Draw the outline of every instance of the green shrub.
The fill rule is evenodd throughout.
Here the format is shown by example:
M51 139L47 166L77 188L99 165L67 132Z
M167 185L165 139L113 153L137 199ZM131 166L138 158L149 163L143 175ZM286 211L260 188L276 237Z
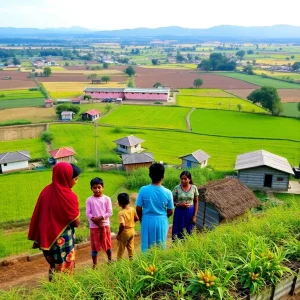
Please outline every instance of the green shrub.
M41 140L47 143L51 143L53 141L54 137L53 133L47 131L43 131L45 132L42 132L41 136Z
M39 91L41 89L37 88L30 88L27 90L32 91Z

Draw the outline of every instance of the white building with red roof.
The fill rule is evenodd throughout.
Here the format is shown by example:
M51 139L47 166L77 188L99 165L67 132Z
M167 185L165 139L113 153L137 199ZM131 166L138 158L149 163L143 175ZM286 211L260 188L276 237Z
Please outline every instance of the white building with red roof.
M56 163L61 162L67 162L71 163L75 162L75 158L74 155L76 154L75 150L71 147L65 147L61 148L49 151L49 152L51 156L56 162Z
M86 112L82 113L82 120L87 120L94 121L100 118L100 116L101 112L97 110L93 109L91 110L90 110Z

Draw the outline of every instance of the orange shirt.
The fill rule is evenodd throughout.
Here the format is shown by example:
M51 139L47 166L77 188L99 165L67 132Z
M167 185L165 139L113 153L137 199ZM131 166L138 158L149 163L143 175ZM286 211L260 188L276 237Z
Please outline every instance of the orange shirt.
M118 221L119 223L124 225L126 229L127 228L134 228L135 224L134 218L138 219L138 217L134 208L130 207L127 207L118 212Z

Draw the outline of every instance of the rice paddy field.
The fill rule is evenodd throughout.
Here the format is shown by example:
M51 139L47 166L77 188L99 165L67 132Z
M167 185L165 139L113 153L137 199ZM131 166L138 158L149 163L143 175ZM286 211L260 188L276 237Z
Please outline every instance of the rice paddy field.
M40 106L44 104L44 97L40 90L31 91L27 89L20 89L18 90L1 90L0 93L0 109L12 108L21 107L36 106Z
M42 82L43 85L45 89L46 89L53 99L64 98L76 97L84 94L83 91L86 88L91 87L95 87L95 85L90 82ZM101 85L97 85L96 87L107 88L115 87L116 88L121 88L126 87L126 83L121 84L116 82L109 82L107 83L101 83Z
M220 89L204 89L200 88L200 89L195 88L193 89L179 89L179 94L177 95L183 96L181 95L188 96L193 96L210 97L232 97L232 94L229 93Z
M179 129L186 130L186 125L185 118L190 110L189 108L170 107L152 106L130 105L122 105L111 113L106 116L100 119L99 124L108 124L116 126L133 126L143 128L143 127L154 128L162 128Z
M261 86L270 86L279 89L299 89L300 85L300 84L292 83L276 80L275 80L268 78L264 78L260 76L254 75L250 75L234 72L219 72L215 74L217 74L222 76L226 76L232 78L238 79L250 83Z
M282 105L283 109L283 113L282 114L286 116L295 117L300 118L300 112L297 107L298 107L298 103L283 103Z

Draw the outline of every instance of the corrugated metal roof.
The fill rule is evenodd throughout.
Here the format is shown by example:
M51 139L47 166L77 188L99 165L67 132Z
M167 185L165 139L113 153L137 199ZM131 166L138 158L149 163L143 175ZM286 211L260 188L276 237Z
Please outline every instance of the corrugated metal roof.
M134 146L139 144L145 141L143 140L138 138L132 135L113 141L116 143L120 145L129 146Z
M180 157L180 158L184 158L190 156L190 155L194 157L198 163L201 163L211 157L206 153L202 150L200 149L190 154L185 155Z
M124 91L124 93L156 93L154 94L160 93L164 94L169 92L171 90L168 88L149 88L151 89L143 88L126 88Z
M0 156L0 163L7 163L24 161L28 161L30 158L29 151L25 150L20 150L20 151L1 153Z
M100 113L100 111L94 109L90 110L82 114L88 114L93 116L101 114Z
M146 152L144 153L124 154L122 156L122 160L124 165L132 164L145 163L150 162L154 162L153 154L148 152Z
M71 147L63 147L65 148L61 148L49 151L50 155L55 159L71 156L75 155L76 154L75 150Z
M88 88L84 89L84 92L123 92L124 90L124 88Z
M280 171L294 175L294 173L289 163L286 158L279 156L264 150L257 150L259 151L250 152L243 154L237 156L235 167L235 170L239 170L257 167L262 166L267 166Z

